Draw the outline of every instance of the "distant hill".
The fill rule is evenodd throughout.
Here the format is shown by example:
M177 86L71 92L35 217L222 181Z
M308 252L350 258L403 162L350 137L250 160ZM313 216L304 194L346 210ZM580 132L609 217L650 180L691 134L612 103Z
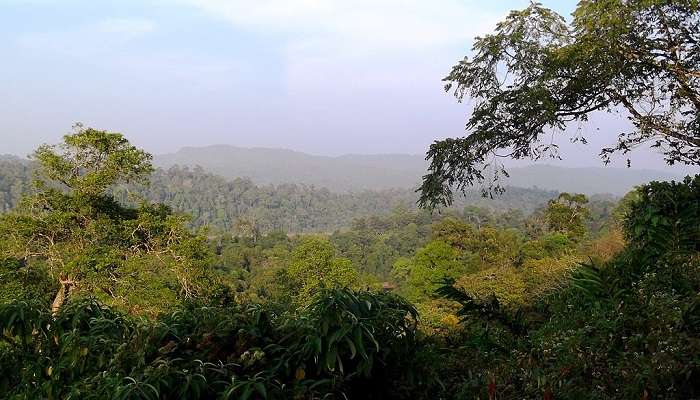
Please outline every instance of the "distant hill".
M350 155L335 157L317 156L284 149L244 148L221 145L204 147L186 147L175 153L156 156L154 161L157 166L168 167L175 165L190 166L202 166L205 170L228 178L247 177L260 184L302 183L326 188L338 192L395 188L406 188L415 186L425 172L424 161L421 156L405 155L382 155L378 156Z
M21 162L25 163L30 161L26 159L18 157L18 156L10 154L0 154L0 161L17 162Z
M297 183L325 187L336 192L340 192L397 188L416 188L420 183L421 178L426 172L426 163L423 155L403 155L397 154L375 155L347 155L335 157L319 156L284 149L244 148L225 145L203 147L186 147L175 153L155 156L155 165L166 168L174 165L191 166L198 165L210 172L229 178L247 177L259 184L276 184ZM637 185L654 180L678 180L681 176L665 171L607 168L568 168L545 165L534 165L509 170L511 177L504 182L508 185L525 188L538 188L547 190L580 192L588 194L607 193L621 196Z
M334 193L325 188L299 184L257 185L249 179L226 179L200 169L173 167L166 170L158 169L152 174L149 185L119 185L112 190L112 194L122 203L131 203L138 199L167 204L176 210L191 215L191 227L206 226L229 232L242 222L253 224L261 232L280 230L293 233L308 232L328 232L349 227L354 219L388 214L397 209L408 210L416 209L417 194L411 189L394 189L357 191L352 193ZM461 210L467 206L476 206L489 211L507 212L506 218L515 218L532 212L558 194L554 192L534 189L509 188L505 194L495 199L483 198L477 193L455 199L454 209ZM0 213L7 212L16 207L22 197L30 191L35 164L26 160L0 157Z
M636 186L656 180L661 181L680 180L683 176L667 172L654 170L598 167L580 168L569 168L546 165L533 165L525 167L510 169L511 177L505 180L507 184L518 187L529 188L538 188L563 192L574 192L590 194L609 193L620 197Z

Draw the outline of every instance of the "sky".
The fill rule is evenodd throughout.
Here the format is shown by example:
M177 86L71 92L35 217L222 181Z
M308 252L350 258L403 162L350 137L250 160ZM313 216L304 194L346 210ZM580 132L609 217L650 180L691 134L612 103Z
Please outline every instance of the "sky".
M240 146L285 148L321 155L396 153L422 154L435 139L463 136L470 105L460 104L443 89L442 79L454 63L469 53L475 36L487 34L510 10L527 7L528 0L246 0L138 0L100 1L0 0L0 152L25 156L43 142L57 143L76 121L100 129L122 132L135 144L155 154L177 151L180 147L224 144ZM595 133L587 146L559 141L568 166L602 166L597 155L601 145L614 142L615 130L625 125L616 117L602 115L583 127L571 127ZM633 154L633 167L665 169L661 157L645 150ZM576 0L542 0L543 4L568 17L575 8Z

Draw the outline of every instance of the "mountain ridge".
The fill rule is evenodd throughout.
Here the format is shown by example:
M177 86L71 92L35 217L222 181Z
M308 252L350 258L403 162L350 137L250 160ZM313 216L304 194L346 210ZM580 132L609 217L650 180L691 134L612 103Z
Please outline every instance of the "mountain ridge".
M399 154L348 154L336 156L314 155L299 151L287 149L258 147L241 147L229 145L212 145L203 147L187 146L173 153L154 155L154 165L165 168L177 165L194 167L198 165L208 171L227 178L247 177L259 184L297 183L324 187L336 192L353 192L365 190L378 190L396 188L417 188L428 167L423 155ZM504 184L517 187L585 193L590 195L606 193L621 196L636 186L654 180L682 180L682 175L667 171L605 167L564 167L545 164L534 164L529 166L509 168L510 177L503 180Z

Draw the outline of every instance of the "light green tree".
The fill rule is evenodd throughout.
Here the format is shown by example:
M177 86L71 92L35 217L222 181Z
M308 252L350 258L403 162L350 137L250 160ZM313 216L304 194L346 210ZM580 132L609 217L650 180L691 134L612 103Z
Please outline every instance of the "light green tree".
M327 239L313 237L304 239L293 251L291 257L291 262L286 272L290 282L290 287L294 292L291 296L298 307L309 304L314 295L321 289L353 287L359 283L359 275L349 259L337 257L335 249Z
M548 227L551 231L566 234L574 240L580 240L586 233L586 229L585 222L589 215L588 209L586 207L588 200L586 196L582 194L577 194L561 193L558 198L549 201L544 214Z
M109 303L123 307L133 312L157 311L179 298L196 296L209 278L207 271L210 255L205 239L191 234L185 227L186 218L173 214L167 206L143 203L139 208L126 207L113 199L108 190L116 184L135 181L146 182L152 169L150 154L133 146L120 134L76 126L75 133L66 135L62 144L56 146L42 145L33 155L38 164L38 177L34 193L26 198L16 210L0 217L1 258L17 259L30 268L39 268L44 265L58 286L51 308L55 314L72 294L96 296Z
M398 260L394 266L394 277L405 277L406 281L402 288L404 293L411 301L424 301L434 296L434 292L445 278L456 278L469 271L468 265L464 260L460 251L441 240L433 240L417 251L416 255L409 262L404 258Z

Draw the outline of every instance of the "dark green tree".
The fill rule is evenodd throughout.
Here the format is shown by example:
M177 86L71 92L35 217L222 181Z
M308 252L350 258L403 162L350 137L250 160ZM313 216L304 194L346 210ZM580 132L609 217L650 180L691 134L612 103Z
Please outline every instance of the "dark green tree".
M502 191L497 178L507 173L498 157L539 159L545 156L559 157L553 136L563 133L567 124L585 122L594 111L623 112L632 123L632 127L619 133L617 145L600 150L606 164L614 153L627 153L640 144L649 143L660 150L669 164L700 165L700 6L697 0L666 1L662 0L585 0L580 2L569 25L560 15L535 3L521 11L514 11L490 34L475 41L472 57L460 61L445 78L447 91L452 90L459 101L468 96L475 106L466 126L469 136L436 141L426 154L431 166L421 185L420 205L427 206L450 204L453 198L452 189L464 190L473 185L488 183L485 194ZM586 142L584 134L571 139Z

